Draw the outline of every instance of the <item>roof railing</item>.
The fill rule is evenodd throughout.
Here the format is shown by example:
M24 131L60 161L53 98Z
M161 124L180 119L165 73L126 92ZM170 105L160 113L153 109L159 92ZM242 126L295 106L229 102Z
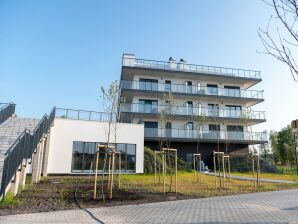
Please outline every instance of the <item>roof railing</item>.
M196 73L204 74L219 75L244 78L255 79L261 79L261 72L259 71L242 69L223 67L202 65L188 64L183 61L177 62L174 60L166 61L162 61L142 59L138 59L133 56L135 55L123 55L122 66L131 67L137 67L153 69L167 70L176 71Z
M84 110L68 109L60 108L56 108L56 112L55 117L57 118L64 119L81 120L94 121L98 121L102 122L107 121L111 118L110 115L110 114L103 112L90 111ZM112 119L116 117L117 116L112 116Z

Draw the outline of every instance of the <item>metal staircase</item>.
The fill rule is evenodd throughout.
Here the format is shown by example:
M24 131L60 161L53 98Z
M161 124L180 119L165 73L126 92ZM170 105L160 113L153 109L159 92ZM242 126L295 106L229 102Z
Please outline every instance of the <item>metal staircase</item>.
M23 169L21 167L28 164L28 160L32 160L33 154L38 144L43 137L49 132L50 128L53 123L55 115L55 106L49 115L44 115L42 119L20 118L14 116L15 108L15 104L8 104L2 107L0 103L0 197L4 196L6 189L15 176L19 169Z

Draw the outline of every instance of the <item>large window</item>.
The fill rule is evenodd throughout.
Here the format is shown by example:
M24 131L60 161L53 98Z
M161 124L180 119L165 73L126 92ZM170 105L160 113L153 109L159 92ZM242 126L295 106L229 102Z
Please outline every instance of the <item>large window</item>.
M97 145L106 143L83 142L79 141L74 141L73 144L72 166L71 168L72 172L77 173L90 173L95 171L95 163L96 153L95 155ZM136 154L136 144L116 144L116 151L121 152L121 168L122 172L135 172ZM98 170L102 170L103 166L103 162L104 154L100 154L99 164L98 166ZM118 159L115 163L116 167L116 170L120 170L119 169Z
M234 86L224 86L224 92L225 96L240 97L240 87Z
M158 102L157 100L153 100L139 99L139 112L146 113L157 113L158 111Z
M218 86L213 84L207 84L207 88L208 94L213 95L218 95Z
M226 105L225 108L225 116L230 117L237 118L241 117L241 113L242 107L240 106L230 105Z
M156 91L158 91L158 80L152 79L146 79L140 78L139 81L139 86L140 90Z

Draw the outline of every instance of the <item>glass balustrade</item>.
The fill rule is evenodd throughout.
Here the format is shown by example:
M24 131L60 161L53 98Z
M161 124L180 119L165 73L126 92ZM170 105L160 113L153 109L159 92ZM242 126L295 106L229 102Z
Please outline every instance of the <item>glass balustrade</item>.
M265 132L251 132L221 131L206 131L198 130L176 129L172 129L150 128L145 128L145 138L164 138L187 139L194 139L217 140L225 140L248 141L267 141L267 133Z
M185 116L199 116L218 117L227 118L250 119L258 119L265 120L265 112L263 111L242 110L236 109L237 110L223 109L213 109L200 107L186 106L173 106L175 107L157 105L143 104L132 104L126 103L121 106L121 112L142 113L152 113L154 114L161 113L165 110L169 114Z
M258 99L263 99L263 91L250 90L232 89L215 87L199 86L192 86L181 84L171 84L151 82L145 82L133 81L121 80L121 89L127 89L147 91L152 91L167 92L171 91L173 93L191 94L198 95L216 96L233 97L245 98Z

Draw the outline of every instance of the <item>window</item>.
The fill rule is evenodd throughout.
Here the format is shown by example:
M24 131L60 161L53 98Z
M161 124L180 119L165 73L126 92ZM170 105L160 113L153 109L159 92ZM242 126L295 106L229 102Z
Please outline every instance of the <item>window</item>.
M220 131L220 125L218 124L209 124L209 131Z
M244 139L243 126L229 125L227 125L227 138L230 139L238 140L242 140Z
M193 122L187 122L185 125L185 129L188 130L193 130Z
M158 110L158 102L157 100L153 100L139 99L139 112L146 113L156 113Z
M73 145L72 163L72 168L73 172L80 171L82 170L83 156L84 147L83 142L74 142Z
M185 92L188 93L192 93L192 81L186 81L185 84Z
M208 94L213 95L218 95L218 90L217 85L213 84L207 84L207 88Z
M226 105L225 108L226 109L225 112L225 116L228 117L232 117L237 118L241 117L241 111L242 107L240 106L230 105Z
M219 105L217 104L208 104L208 116L213 116L218 117L219 115Z
M126 144L126 171L135 171L136 155L136 146L132 144Z
M171 122L166 122L165 128L167 129L171 129L172 127L172 126Z
M143 122L144 126L144 134L146 137L150 137L154 138L159 137L158 134L158 122L145 121Z
M192 115L193 113L193 102L192 101L188 101L185 103L186 115Z
M196 87L197 93L198 93L202 94L203 92L201 89L201 83L199 82L196 83Z
M171 90L171 81L169 80L165 80L165 91L170 92Z
M197 115L202 115L203 113L202 108L202 104L200 102L197 104L196 113L197 111Z
M139 89L143 90L154 91L158 91L158 80L152 79L146 79L140 78L139 81Z
M105 143L85 142L77 141L73 141L73 151L71 169L73 173L94 172L95 168L96 149L98 144L107 144ZM116 144L116 151L121 152L121 169L125 172L135 172L136 154L136 144ZM104 154L99 154L99 160L98 169L102 171L103 165ZM119 164L115 161L116 170L119 170Z
M227 125L227 131L242 132L243 132L243 126L229 125Z
M227 96L240 97L240 87L234 86L224 86L224 92L225 96Z
M96 144L94 143L84 143L84 147L83 162L83 168L82 166L83 171L92 172L94 171L95 167L95 157L94 153L96 150Z

